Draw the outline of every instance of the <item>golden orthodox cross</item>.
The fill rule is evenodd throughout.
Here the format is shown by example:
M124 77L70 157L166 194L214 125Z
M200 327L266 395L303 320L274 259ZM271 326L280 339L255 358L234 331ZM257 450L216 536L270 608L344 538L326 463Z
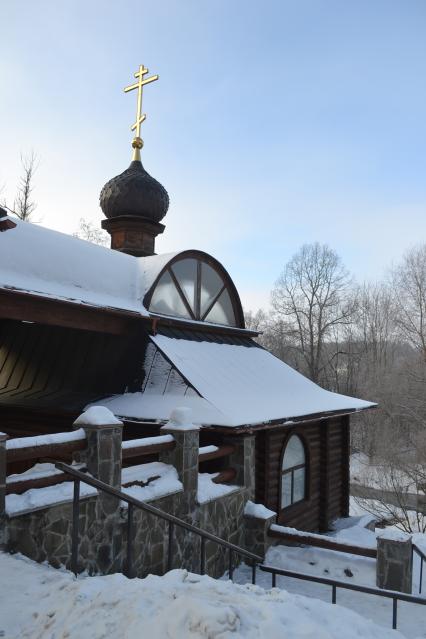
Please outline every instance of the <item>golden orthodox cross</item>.
M146 114L142 113L143 86L159 79L159 75L154 75L148 78L144 79L144 77L149 71L144 65L140 65L138 70L133 76L138 80L134 84L130 85L123 90L126 93L138 88L136 119L134 124L132 125L131 130L136 132L136 135L132 143L132 145L135 150L134 157L133 159L140 159L140 150L144 144L140 136L140 127L146 118Z

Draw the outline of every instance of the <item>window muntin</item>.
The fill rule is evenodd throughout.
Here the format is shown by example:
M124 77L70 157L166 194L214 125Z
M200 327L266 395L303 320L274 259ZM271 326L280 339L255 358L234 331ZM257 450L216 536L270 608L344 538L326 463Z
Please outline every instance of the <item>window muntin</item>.
M195 304L197 273L197 261L194 259L186 259L177 262L171 266L171 270L175 276L191 308L193 308Z
M281 481L281 508L285 508L306 498L306 458L304 446L300 438L296 435L292 435L288 441L283 455Z
M193 258L185 258L175 262L168 267L159 280L153 292L149 306L150 311L157 313L225 325L236 326L236 317L233 302L232 292L220 273L207 263Z
M201 263L201 279L200 302L200 313L202 317L206 313L208 314L211 305L218 295L224 288L224 283L222 279L215 270L205 263ZM228 322L220 322L224 324Z
M155 312L167 315L172 315L180 317L189 317L189 314L183 301L177 290L169 272L165 272L160 279L152 296L150 308L155 308Z

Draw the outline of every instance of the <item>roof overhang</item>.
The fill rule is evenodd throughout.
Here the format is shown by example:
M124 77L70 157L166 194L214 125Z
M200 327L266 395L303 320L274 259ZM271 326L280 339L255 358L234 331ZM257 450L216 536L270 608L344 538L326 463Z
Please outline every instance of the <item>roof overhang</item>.
M138 330L142 324L154 335L160 326L175 327L186 330L207 333L238 335L249 337L256 337L258 333L250 330L201 322L195 322L188 320L153 314L145 315L132 311L117 308L85 304L80 301L66 300L12 288L0 288L0 318L22 321L30 321L38 323L115 334L127 334Z

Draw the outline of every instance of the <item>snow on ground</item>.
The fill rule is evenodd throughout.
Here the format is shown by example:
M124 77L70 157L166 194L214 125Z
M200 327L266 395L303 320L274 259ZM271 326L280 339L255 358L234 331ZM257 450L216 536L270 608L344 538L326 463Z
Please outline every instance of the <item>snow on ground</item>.
M308 546L275 546L268 550L264 564L284 569L366 586L376 587L376 563L375 559ZM367 619L371 619L386 628L392 627L392 604L391 600L346 590L337 590L337 603L358 612ZM384 531L378 528L377 533L363 528L369 517L364 516L358 517L351 517L337 521L334 531L329 534L333 539L366 547L377 547L376 535ZM410 638L426 638L426 606L417 605L402 602L398 604L398 629ZM285 589L292 593L320 599L327 602L331 602L331 587L287 577L277 576L277 586ZM234 580L241 584L251 579L251 568L243 564L234 572ZM266 589L271 586L271 574L259 570L256 582ZM413 594L418 594L419 561L415 556L414 561ZM417 543L426 543L426 535L416 535ZM426 599L426 575L423 579L423 593Z
M103 577L82 577L75 579L70 573L34 563L22 556L0 553L0 575L7 588L3 588L0 600L0 629L6 639L138 639L145 637L152 639L329 639L403 639L400 633L381 627L338 605L333 606L314 599L295 595L279 589L264 590L258 586L246 585L238 586L229 581L220 581L187 573L183 570L175 570L162 577L150 576L145 579L130 580L119 574Z

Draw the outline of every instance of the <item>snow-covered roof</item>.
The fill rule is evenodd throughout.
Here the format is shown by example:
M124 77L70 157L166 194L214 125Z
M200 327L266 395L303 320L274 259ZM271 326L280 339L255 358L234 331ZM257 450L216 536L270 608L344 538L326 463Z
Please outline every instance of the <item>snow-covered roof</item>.
M158 394L133 393L114 397L100 402L116 414L125 417L140 419L168 419L167 411L177 406L187 406L193 410L193 422L205 425L212 424L232 427L259 424L276 420L290 420L320 413L355 411L373 407L373 403L326 391L265 350L252 343L252 346L182 339L158 335L151 338L168 359L200 395L180 396L166 393Z
M137 258L34 224L27 223L13 217L17 227L0 234L0 289L13 289L46 297L106 308L111 308L138 313L147 317L148 313L143 304L143 298L161 271L176 253L141 258Z
M16 220L17 227L0 235L0 287L19 290L51 298L104 307L116 308L148 315L142 305L144 290L138 267L138 261L132 257L41 226Z
M210 424L227 425L227 417L203 398L195 394L187 395L181 395L176 393L152 394L137 392L114 396L96 401L96 405L101 405L107 407L116 415L124 418L151 421L167 421L175 408L189 408L191 412L191 418L194 424Z

